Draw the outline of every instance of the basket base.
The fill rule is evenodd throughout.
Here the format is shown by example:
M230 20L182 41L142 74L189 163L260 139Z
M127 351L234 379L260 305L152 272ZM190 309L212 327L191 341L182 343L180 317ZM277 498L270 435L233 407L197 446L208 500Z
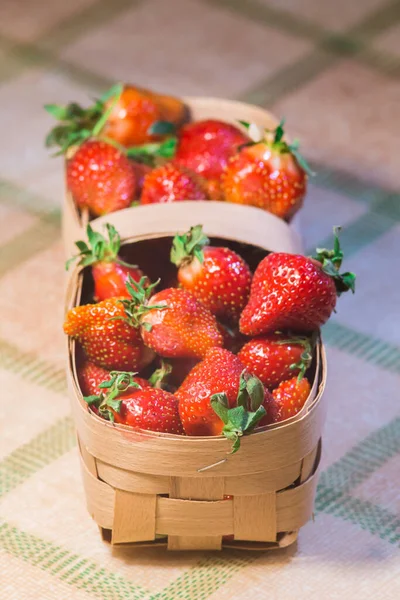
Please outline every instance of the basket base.
M293 544L297 541L298 531L289 532L279 533L276 542L262 542L230 541L223 542L222 547L219 551L226 549L242 550L260 552L271 550L277 550L285 548ZM168 546L166 538L162 538L149 542L123 543L119 544L113 544L114 547L141 548L165 548L171 550ZM112 534L111 530L98 527L103 541L111 545Z

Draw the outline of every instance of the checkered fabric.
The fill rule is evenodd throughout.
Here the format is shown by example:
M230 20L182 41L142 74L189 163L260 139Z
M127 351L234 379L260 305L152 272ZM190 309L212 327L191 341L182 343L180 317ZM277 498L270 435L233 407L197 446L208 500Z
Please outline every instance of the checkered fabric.
M56 0L2 0L0 7L0 220L0 365L1 389L0 452L0 600L168 600L329 599L394 600L400 597L400 496L399 489L400 419L399 398L400 348L399 308L400 304L400 212L398 146L400 135L400 1L377 0ZM332 224L344 225L342 240L350 268L358 273L357 297L341 297L337 314L323 330L329 357L328 404L322 473L316 499L315 520L304 527L295 546L272 553L168 553L158 550L112 549L100 540L97 528L86 513L63 371L65 347L61 326L63 306L64 259L60 236L60 205L63 194L62 160L49 158L42 141L53 120L41 109L45 102L84 101L120 78L174 94L221 96L257 103L286 118L291 134L302 139L304 152L317 170L301 218L306 248L331 243Z

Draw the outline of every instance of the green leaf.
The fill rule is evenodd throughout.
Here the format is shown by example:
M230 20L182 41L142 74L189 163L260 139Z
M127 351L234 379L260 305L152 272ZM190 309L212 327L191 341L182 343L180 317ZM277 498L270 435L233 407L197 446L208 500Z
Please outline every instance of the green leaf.
M83 396L84 401L88 404L90 405L98 403L100 400L100 396L98 395L91 395L89 396Z
M241 442L241 440L239 436L237 436L234 438L234 442L231 449L231 454L233 454L237 452L240 448Z
M68 113L67 108L68 107L60 105L54 104L46 104L45 106L44 104L44 109L52 116L56 118L56 119L60 121L64 121L66 118Z
M202 264L204 260L203 248L211 242L205 234L204 234L202 225L197 225L190 228L189 232L182 235L176 235L173 240L170 258L172 263L179 267L190 263L195 256Z
M148 130L148 133L152 135L171 135L176 133L176 125L172 122L160 120L153 123Z
M282 119L276 128L274 134L274 144L278 144L283 139L284 133L284 127L285 119Z
M120 400L119 400L108 398L107 401L107 406L113 409L115 412L120 413L122 401Z
M141 324L144 329L148 332L151 332L153 328L153 325L151 323L144 321L142 321Z
M100 97L100 102L101 104L105 104L110 98L115 97L119 98L122 93L124 87L122 83L119 83L115 84Z
M257 424L266 414L266 410L265 410L264 406L259 406L257 410L255 412L249 413L248 412L248 417L246 425L244 431L251 431Z
M252 124L246 121L240 120L238 120L238 124L239 123L244 127L247 129L249 129L251 125Z
M228 410L228 419L229 419L228 423L232 428L236 430L243 431L247 420L245 407L241 406L237 406Z
M228 399L225 393L216 393L211 396L210 401L211 406L215 412L226 425L229 419L228 418L228 411L229 413L228 404Z
M249 397L250 401L250 405L249 407L251 411L256 411L260 408L264 401L265 394L265 390L263 384L257 377L253 376L248 379L247 384L247 390Z
M315 176L315 173L308 164L306 160L300 153L297 148L293 145L289 145L288 147L290 151L295 158L300 167L305 171L308 176Z

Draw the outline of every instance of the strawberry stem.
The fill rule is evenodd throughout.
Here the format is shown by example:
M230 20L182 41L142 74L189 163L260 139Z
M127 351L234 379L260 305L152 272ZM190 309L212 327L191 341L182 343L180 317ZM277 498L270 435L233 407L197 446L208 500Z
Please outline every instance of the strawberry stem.
M151 324L142 322L142 317L146 314L154 310L164 310L169 308L165 305L148 305L148 301L152 295L154 288L159 284L160 279L150 285L147 277L143 276L139 282L133 280L130 275L126 284L126 286L131 298L118 300L123 305L126 316L124 317L113 317L112 320L121 319L125 321L135 328L142 326L150 332Z
M356 275L352 272L339 273L344 255L340 245L339 234L341 227L334 227L334 246L332 250L321 248L316 248L316 254L310 258L312 258L320 263L324 272L333 278L338 296L350 289L354 294L355 288Z
M161 360L161 364L160 368L156 369L153 373L149 378L149 383L154 387L159 389L163 389L163 385L168 378L172 371L172 365L166 361Z
M260 380L256 377L251 375L244 370L240 377L239 390L235 408L229 408L229 404L227 396L224 392L215 394L211 397L210 402L213 409L223 422L224 426L222 432L225 437L232 441L231 455L239 450L242 436L251 433L258 423L265 415L266 411L262 404L264 400L264 387Z
M312 337L298 336L294 336L291 338L275 341L277 345L288 345L290 344L303 346L303 351L298 362L290 365L290 370L299 370L298 379L300 382L311 365L315 347L318 336L318 332L313 332Z
M120 413L122 401L117 399L120 394L131 388L141 389L141 386L133 379L138 373L121 371L110 371L110 378L99 385L101 391L99 395L85 396L83 397L89 406L96 406L100 415L104 418L113 422L114 422L114 412Z
M182 235L176 235L173 240L170 258L171 262L179 268L188 264L196 257L202 264L204 260L203 248L210 243L209 239L204 233L201 225L197 225L190 228L189 232Z
M130 268L137 268L137 265L128 264L118 258L118 253L120 249L121 242L120 235L112 224L106 223L105 227L108 237L108 239L100 233L93 230L89 223L86 230L87 234L88 242L82 240L75 242L79 252L68 260L65 265L67 271L72 263L78 260L78 266L84 267L95 264L99 262L114 262Z

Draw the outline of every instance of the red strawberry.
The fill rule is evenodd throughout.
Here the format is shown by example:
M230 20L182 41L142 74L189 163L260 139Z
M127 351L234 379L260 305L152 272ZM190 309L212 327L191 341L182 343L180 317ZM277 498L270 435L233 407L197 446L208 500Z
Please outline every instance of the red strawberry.
M110 380L101 385L101 393L96 396L90 396L85 398L89 405L97 409L99 415L109 420L136 428L159 432L183 435L183 429L179 416L177 399L171 394L161 389L152 388L146 383L146 387L141 387L133 373L127 372L113 372Z
M225 200L230 202L255 206L266 210L282 218L290 219L302 205L306 190L306 178L311 172L308 166L297 151L298 143L290 145L283 140L284 131L281 123L274 132L266 131L264 139L260 142L247 145L231 158L222 176L222 188Z
M187 115L186 106L178 99L128 85L116 84L89 108L84 108L76 103L71 103L65 106L61 106L53 104L46 105L45 109L61 123L48 134L46 141L47 146L60 146L62 154L69 146L82 143L87 137L102 135L126 147L144 143L159 138L159 134L154 135L152 129L160 121L178 125L184 121Z
M82 144L67 162L66 171L67 186L79 208L87 208L95 216L101 216L130 206L135 197L137 183L135 174L135 170L130 161L122 152L112 145L101 140L91 139Z
M145 344L154 350L158 355L168 358L202 358L210 347L222 346L223 342L215 317L190 293L182 289L168 288L153 295L148 302L147 307L152 309L141 318L141 333Z
M306 378L299 380L296 376L295 378L281 382L279 386L272 392L274 401L269 407L268 414L268 421L271 423L281 422L297 414L303 407L310 393L311 388L310 384Z
M206 192L202 183L196 174L191 172L185 168L175 165L171 163L167 163L152 170L144 179L142 193L140 200L141 204L164 203L189 200L203 200L207 199Z
M131 297L126 287L129 277L135 281L139 281L143 277L143 273L136 265L129 265L121 260L118 255L120 248L120 237L114 226L110 224L105 225L108 235L108 239L99 233L94 231L89 224L87 230L88 243L82 241L76 242L79 253L67 261L66 266L67 270L72 262L79 258L78 265L82 267L92 265L92 273L94 281L94 295L97 302L112 297Z
M219 408L228 410L247 403L249 396L254 395L252 408L256 411L262 405L267 408L273 397L254 376L249 379L243 375L244 367L239 358L228 351L220 348L214 348L207 353L205 359L192 369L175 394L179 400L179 411L182 423L187 435L218 435L223 432L225 419L222 418L230 416L215 412ZM265 408L258 413L261 420L258 424L263 425L266 419ZM234 428L232 438L236 439L240 435Z
M192 292L212 313L219 317L224 317L234 321L238 319L240 314L247 302L250 293L251 273L247 264L238 254L226 247L217 247L209 246L209 240L202 231L203 226L199 225L191 228L187 234L175 236L171 252L171 260L178 268L178 282L187 290Z
M99 385L108 379L110 375L110 371L96 365L89 361L85 361L82 365L77 368L79 385L84 396L97 395L101 392Z
M85 361L82 365L78 367L78 380L83 396L99 395L101 392L100 384L101 384L110 379L110 378L114 372L100 367L89 361ZM150 383L146 379L139 377L133 377L133 381L138 384L141 388L152 387Z
M125 85L117 103L113 105L113 97L105 103L105 110L110 107L112 108L103 131L104 135L110 137L126 147L142 144L158 137L152 134L152 127L156 122L163 121L178 124L184 120L186 115L186 106L179 100L171 96L165 96L140 88Z
M240 145L248 143L250 139L235 126L221 121L209 119L188 124L183 127L179 133L178 142L175 158L175 162L190 169L200 175L208 179L219 179L228 161L237 151Z
M335 307L337 295L350 289L354 292L355 277L353 273L339 273L343 256L335 228L335 245L332 251L319 249L315 258L283 253L274 253L269 255L260 262L253 277L249 301L240 318L240 331L246 335L259 335L281 330L290 330L304 332L316 330L328 320Z
M246 343L239 352L238 356L249 372L257 376L267 388L273 388L277 386L283 381L300 373L303 375L310 366L312 359L312 342L309 338L303 337L291 337L283 333L274 333L262 337L254 338Z
M127 317L124 306L124 301L117 298L111 298L96 304L91 304L75 307L68 312L64 326L64 332L80 342L87 357L90 361L101 367L112 370L121 370L132 369L139 370L151 362L154 357L154 352L145 346L140 336L139 329L131 322L127 322Z

